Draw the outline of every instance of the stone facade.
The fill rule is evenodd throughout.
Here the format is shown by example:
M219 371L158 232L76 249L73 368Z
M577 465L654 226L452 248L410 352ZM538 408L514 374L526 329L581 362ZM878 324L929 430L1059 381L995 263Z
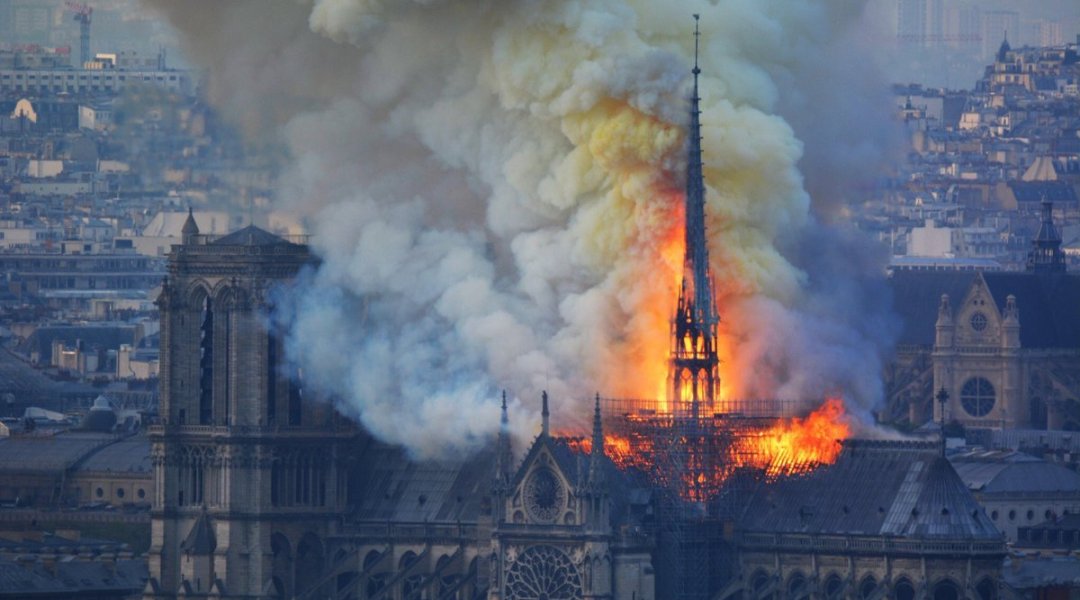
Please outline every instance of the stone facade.
M1080 277L1066 274L1015 273L911 272L892 275L897 311L903 320L902 339L891 365L886 369L887 419L906 420L916 427L934 419L980 429L1080 429L1080 312L1075 309L1080 299Z
M154 475L150 574L146 597L204 596L242 598L289 595L323 573L326 556L325 541L345 508L343 446L356 437L355 429L341 421L327 406L304 397L303 382L286 368L281 338L266 325L272 289L289 281L311 258L305 245L293 244L251 226L219 239L199 235L193 220L185 228L183 242L169 254L168 277L158 301L162 316L160 422L148 427Z

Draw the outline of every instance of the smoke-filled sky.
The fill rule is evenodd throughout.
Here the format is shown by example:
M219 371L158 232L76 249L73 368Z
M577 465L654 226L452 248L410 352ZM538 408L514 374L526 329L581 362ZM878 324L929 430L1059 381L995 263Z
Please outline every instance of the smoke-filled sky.
M880 366L894 330L880 276L883 257L841 223L850 188L893 156L885 80L861 49L874 42L861 0L794 2L787 0L404 0L149 0L184 36L188 57L210 69L208 96L252 136L281 141L292 158L280 178L279 205L307 219L322 266L306 276L287 301L291 353L310 383L335 396L340 407L385 441L404 444L419 457L472 449L496 431L499 389L511 395L511 420L520 440L535 433L540 390L550 391L555 428L585 427L591 395L652 398L664 393L669 324L681 271L681 204L694 12L702 16L702 115L710 250L721 318L723 395L727 398L844 396L850 411L865 419L881 399Z

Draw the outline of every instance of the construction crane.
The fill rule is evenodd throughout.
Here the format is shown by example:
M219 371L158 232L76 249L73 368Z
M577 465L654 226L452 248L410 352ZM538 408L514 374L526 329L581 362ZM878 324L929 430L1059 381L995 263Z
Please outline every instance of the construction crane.
M89 5L69 0L66 4L67 9L74 14L74 20L80 24L80 59L83 67L91 59L90 54L90 28L93 9Z

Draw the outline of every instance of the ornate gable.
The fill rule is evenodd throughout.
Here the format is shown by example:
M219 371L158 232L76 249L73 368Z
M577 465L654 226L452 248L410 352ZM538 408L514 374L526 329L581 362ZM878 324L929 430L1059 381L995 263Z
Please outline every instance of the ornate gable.
M956 346L1000 346L1002 334L1002 317L980 271L975 277L962 303L956 307L955 330Z
M513 491L508 499L507 514L509 521L515 524L528 524L547 525L572 524L576 522L576 499L572 475L567 472L565 462L557 459L556 455L561 449L550 437L542 435L537 439L514 479Z

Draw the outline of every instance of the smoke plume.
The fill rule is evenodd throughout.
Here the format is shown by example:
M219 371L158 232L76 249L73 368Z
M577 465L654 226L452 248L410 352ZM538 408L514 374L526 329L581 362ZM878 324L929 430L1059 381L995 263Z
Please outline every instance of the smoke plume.
M880 362L890 334L886 303L874 289L880 265L861 241L826 224L842 213L852 175L874 167L888 136L867 124L880 122L877 85L868 66L850 64L863 2L792 2L788 0L242 0L152 1L187 36L189 56L210 66L209 96L243 122L250 135L281 136L293 160L280 179L279 204L306 217L322 264L297 286L285 316L292 324L289 351L309 381L331 394L375 435L425 456L473 447L496 431L498 390L510 390L513 427L521 438L535 431L540 390L550 391L554 424L568 429L586 423L590 396L652 397L664 393L669 327L681 265L682 178L695 12L701 14L701 94L710 250L721 315L723 396L816 398L841 392L852 411L865 417L881 399Z

